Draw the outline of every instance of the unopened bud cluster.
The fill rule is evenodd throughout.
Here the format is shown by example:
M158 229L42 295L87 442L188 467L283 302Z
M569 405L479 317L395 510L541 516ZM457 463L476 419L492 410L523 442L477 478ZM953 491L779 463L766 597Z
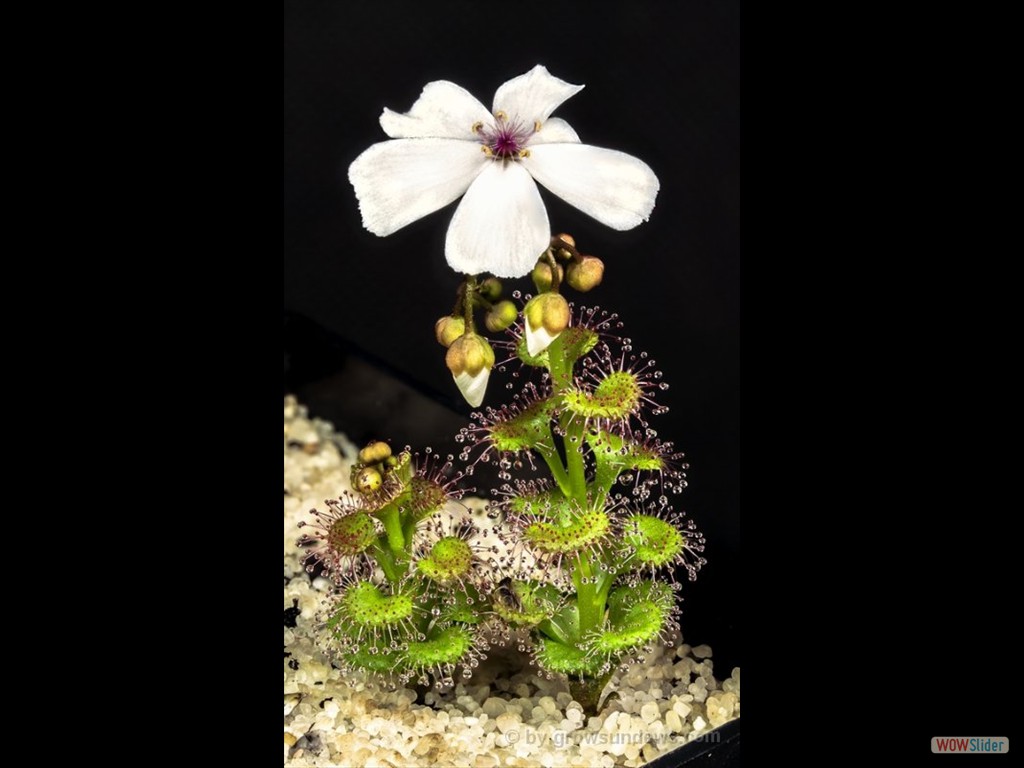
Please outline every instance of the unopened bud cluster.
M490 277L478 282L471 276L460 288L455 308L451 314L438 319L435 325L435 336L439 344L447 348L446 363L460 391L471 406L477 407L482 403L495 357L489 341L477 332L474 317L474 311L483 310L483 324L488 332L497 333L512 328L520 313L513 302L502 298L503 285L497 278ZM541 355L570 324L571 314L568 302L559 291L564 284L582 292L590 291L602 282L604 263L597 257L580 253L576 248L575 239L566 233L552 237L550 246L539 258L531 276L539 293L528 301L523 308L523 336L528 353L533 356Z

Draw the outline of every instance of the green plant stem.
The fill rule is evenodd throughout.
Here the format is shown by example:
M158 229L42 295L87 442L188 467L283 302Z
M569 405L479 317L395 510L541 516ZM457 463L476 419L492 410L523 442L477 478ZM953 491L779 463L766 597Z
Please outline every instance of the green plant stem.
M588 509L588 492L583 447L585 424L582 419L574 419L571 413L563 412L559 420L566 457L566 468L563 473L560 459L551 451L551 457L539 451L548 463L554 477L565 495L578 503L581 510ZM598 569L596 563L581 552L573 569L572 579L577 593L577 604L579 615L579 638L584 638L589 632L603 625L607 599L612 580L611 575ZM573 361L568 359L560 335L548 348L548 364L556 396L571 385Z
M396 557L405 552L405 537L403 533L400 514L396 506L392 503L387 505L377 512L376 516L380 519L384 526L386 537L387 545L392 555Z
M374 548L375 559L383 571L387 580L391 583L397 583L400 579L400 571L395 557L387 545L386 535L382 535Z
M583 510L587 505L587 492L584 459L582 449L584 425L582 421L573 419L571 413L565 412L560 417L559 424L564 434L563 442L565 449L568 474L567 483L570 489L567 493L563 486L563 493L577 501ZM572 384L572 361L567 359L563 343L563 336L558 336L548 348L548 365L552 378L556 396ZM561 487L563 484L556 474L555 478Z
M558 277L558 267L557 262L550 246L542 255L541 257L549 267L551 274L552 281L550 291L558 294L560 286L560 281Z
M580 506L581 510L587 508L587 489L584 460L582 449L583 433L584 425L582 420L572 420L572 414L563 413L560 419L560 424L565 434L564 441L569 480L572 496Z
M586 678L580 679L570 676L568 681L570 693L573 699L582 705L585 713L589 716L597 715L599 711L598 706L601 700L601 695L612 676L614 670L610 670L599 678Z
M567 498L572 497L572 489L569 477L556 450L552 447L542 446L535 446L535 449L546 462L556 483L563 494ZM554 443L554 438L552 434L552 446Z
M594 563L582 554L577 559L576 564L573 570L572 579L577 592L577 604L579 615L579 638L585 637L588 632L600 626L603 622L605 607L605 601L602 597L602 588L603 573L596 584L592 580L595 570ZM603 591L605 599L607 595L607 586Z
M556 396L571 385L572 378L572 363L566 359L562 336L560 335L548 346L548 367L551 374Z
M477 292L477 284L476 275L468 275L464 284L465 288L463 296L463 308L466 333L475 333L475 326L473 312L473 307Z

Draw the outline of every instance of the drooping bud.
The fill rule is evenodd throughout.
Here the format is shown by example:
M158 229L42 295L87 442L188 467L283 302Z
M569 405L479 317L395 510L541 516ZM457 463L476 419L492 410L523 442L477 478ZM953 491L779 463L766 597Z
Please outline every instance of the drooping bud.
M575 249L575 240L570 234L562 233L553 238L552 249L555 258L563 261L567 261L573 257L573 251L569 249Z
M474 333L466 333L451 344L446 355L446 363L460 391L471 406L476 407L482 403L490 372L495 362L495 357L493 349L486 339Z
M358 458L359 462L363 464L376 464L385 460L392 455L390 446L386 443L381 441L372 441L359 451Z
M374 491L380 488L383 482L383 478L380 472L372 466L368 466L358 470L354 479L354 486L357 491L365 495Z
M523 311L526 321L525 326L527 347L529 354L535 356L543 352L568 325L570 317L570 309L564 297L556 293L542 293L529 301Z
M542 260L537 263L531 274L534 284L539 292L550 291L553 282L551 268L549 264ZM559 282L564 278L564 269L560 264L556 264L556 269Z
M513 302L507 300L496 303L488 312L485 317L485 324L488 330L492 332L497 332L505 330L514 323L518 315L518 310Z
M435 323L435 332L438 342L443 346L450 347L453 342L465 333L465 321L463 317L459 316L444 316Z
M502 284L497 278L491 277L486 279L479 285L478 290L479 294L486 300L493 302L500 298L502 291Z
M582 292L587 292L601 283L603 277L604 265L602 260L594 256L584 255L578 260L571 261L566 270L566 280L571 287Z

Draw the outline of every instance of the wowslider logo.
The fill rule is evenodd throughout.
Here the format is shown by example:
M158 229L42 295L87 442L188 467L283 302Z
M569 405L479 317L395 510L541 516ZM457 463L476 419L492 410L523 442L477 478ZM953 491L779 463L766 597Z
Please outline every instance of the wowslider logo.
M1008 737L932 737L931 742L931 753L954 753L993 754L1007 753L1009 749Z

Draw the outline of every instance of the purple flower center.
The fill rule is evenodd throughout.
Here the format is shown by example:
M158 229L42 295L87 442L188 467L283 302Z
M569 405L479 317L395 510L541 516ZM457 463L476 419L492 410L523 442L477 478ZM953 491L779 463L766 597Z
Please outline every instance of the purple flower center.
M494 125L481 125L476 129L485 152L496 159L509 160L517 160L527 154L525 147L535 131L535 125L525 125L518 120L510 120L504 113L498 112Z

